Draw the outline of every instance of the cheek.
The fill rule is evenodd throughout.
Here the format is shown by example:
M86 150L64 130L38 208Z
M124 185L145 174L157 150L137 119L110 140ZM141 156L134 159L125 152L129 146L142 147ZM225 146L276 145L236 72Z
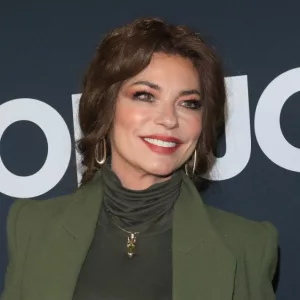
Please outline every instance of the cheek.
M114 125L115 129L121 130L124 131L124 130L129 132L134 131L140 127L143 121L145 115L143 111L135 106L133 105L128 104L128 105L119 104L116 109L115 116Z
M199 137L202 131L202 113L198 115L195 115L197 114L191 116L187 119L185 131L186 131L187 135L189 135L190 139L193 140L198 140Z

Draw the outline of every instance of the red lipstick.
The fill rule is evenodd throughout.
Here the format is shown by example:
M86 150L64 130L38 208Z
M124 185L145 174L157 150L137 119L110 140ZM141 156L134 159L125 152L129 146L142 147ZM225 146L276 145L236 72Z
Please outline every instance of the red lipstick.
M179 139L174 137L159 135L147 135L149 136L145 136L141 137L143 142L150 148L153 152L161 154L171 154L175 152L181 145L183 142ZM164 147L159 145L153 144L145 140L145 138L153 139L162 141L167 142L175 143L177 145L170 147Z

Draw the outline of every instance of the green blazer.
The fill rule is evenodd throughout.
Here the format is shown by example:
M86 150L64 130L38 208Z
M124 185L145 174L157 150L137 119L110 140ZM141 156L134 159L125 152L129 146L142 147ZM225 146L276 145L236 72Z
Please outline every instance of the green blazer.
M173 300L270 300L275 298L271 283L277 260L277 233L272 224L255 222L209 207L203 203L193 183L184 175L180 196L175 205L173 223ZM103 196L101 172L98 172L92 181L72 194L45 201L25 200L17 200L10 210L8 218L8 236L9 258L4 290L0 300L71 300L79 273L92 240Z

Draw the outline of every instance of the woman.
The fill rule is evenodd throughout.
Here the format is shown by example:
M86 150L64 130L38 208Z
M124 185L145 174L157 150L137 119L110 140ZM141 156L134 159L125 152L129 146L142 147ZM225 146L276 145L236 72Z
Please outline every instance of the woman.
M140 19L128 25L114 30L106 36L98 48L85 77L79 112L79 116L83 137L79 142L85 168L80 188L72 194L47 201L19 200L11 208L8 219L9 263L2 300L22 300L165 299L208 299L212 300L247 299L259 300L275 298L272 286L272 279L276 265L277 237L275 228L268 223L253 222L207 206L202 201L190 177L206 173L212 165L214 148L219 127L223 125L225 98L224 79L220 64L212 50L194 33L185 27L169 25L158 19Z

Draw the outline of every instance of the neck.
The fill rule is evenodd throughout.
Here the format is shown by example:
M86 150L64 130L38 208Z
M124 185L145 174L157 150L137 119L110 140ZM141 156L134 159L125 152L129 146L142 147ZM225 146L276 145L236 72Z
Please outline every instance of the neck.
M148 188L154 184L162 182L167 180L172 176L162 177L156 175L150 174L139 168L133 166L129 164L120 164L116 163L114 159L112 159L111 164L111 169L117 176L121 182L122 186L127 189L134 190L144 190Z

